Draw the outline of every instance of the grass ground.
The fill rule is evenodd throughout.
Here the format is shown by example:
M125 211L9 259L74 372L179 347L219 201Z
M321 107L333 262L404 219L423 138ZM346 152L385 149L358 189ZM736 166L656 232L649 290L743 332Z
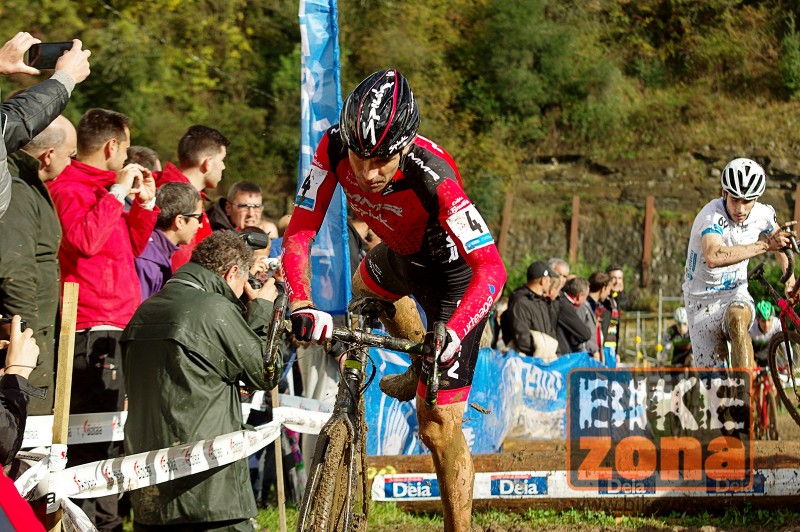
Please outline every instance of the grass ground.
M496 511L476 513L473 517L473 531L509 532L587 530L595 531L614 530L701 530L705 532L751 530L800 530L800 514L797 509L757 510L747 506L742 509L732 508L720 515L706 513L657 516L616 517L604 512L571 510L567 511L539 510L529 510L520 514ZM372 503L368 529L372 532L415 532L442 530L443 522L440 515L426 514L417 515L401 510L393 503ZM278 510L273 508L260 511L258 521L263 530L272 531L280 530ZM298 512L293 507L287 509L287 529L294 530Z

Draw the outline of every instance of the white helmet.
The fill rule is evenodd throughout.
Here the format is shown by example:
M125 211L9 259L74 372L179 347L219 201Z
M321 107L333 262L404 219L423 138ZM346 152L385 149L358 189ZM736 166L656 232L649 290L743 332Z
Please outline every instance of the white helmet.
M765 190L766 178L764 170L759 164L752 160L744 158L738 158L729 162L721 173L721 183L722 189L726 191L736 198L742 198L746 200L754 200L761 196Z
M674 313L674 319L676 323L681 324L687 324L688 322L687 312L685 307L678 307Z

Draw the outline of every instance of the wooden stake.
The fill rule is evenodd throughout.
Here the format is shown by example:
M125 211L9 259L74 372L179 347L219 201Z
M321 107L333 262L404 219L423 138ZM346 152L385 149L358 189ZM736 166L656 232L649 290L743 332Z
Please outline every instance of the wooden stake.
M580 196L573 196L572 201L572 209L570 229L569 250L569 262L572 267L576 267L577 261L578 235L580 208Z
M274 443L277 484L277 499L279 511L279 520L281 532L287 532L286 513L286 505L284 481L282 453L282 428L277 438ZM278 390L278 386L275 386L271 392L272 406L273 410L280 405Z
M644 245L642 263L642 270L641 287L646 288L650 285L652 254L652 230L654 214L654 196L647 196L646 201L645 226L644 229Z
M68 433L74 348L79 287L78 283L66 282L63 288L62 313L59 340L57 375L55 391L52 444L67 444ZM61 509L47 516L46 522L48 530L57 532L61 530Z

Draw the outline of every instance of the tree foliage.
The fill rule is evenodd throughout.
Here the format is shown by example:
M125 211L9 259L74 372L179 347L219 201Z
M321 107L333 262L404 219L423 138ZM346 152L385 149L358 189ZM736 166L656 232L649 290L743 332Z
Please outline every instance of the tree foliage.
M646 147L682 150L686 131L697 119L713 116L713 93L748 100L754 96L776 100L794 98L800 89L800 41L794 25L800 5L794 0L530 0L341 0L339 4L343 94L374 70L394 66L410 78L422 112L421 134L436 140L456 157L469 192L490 222L497 222L505 193L536 164L537 157L566 152L632 157ZM248 179L261 183L271 201L271 214L280 215L296 181L299 137L300 40L296 0L5 0L0 6L0 40L23 29L49 41L79 37L92 52L92 76L77 89L66 115L75 121L89 107L108 107L124 112L134 118L133 143L154 147L164 160L174 160L177 140L190 124L204 123L220 129L233 139L222 190L235 180ZM4 93L37 80L22 76L0 80Z

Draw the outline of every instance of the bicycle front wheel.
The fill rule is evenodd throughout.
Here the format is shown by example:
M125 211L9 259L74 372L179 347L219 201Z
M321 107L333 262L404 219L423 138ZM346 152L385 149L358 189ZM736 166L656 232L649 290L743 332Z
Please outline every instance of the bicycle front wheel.
M788 335L789 342L788 350L784 338L784 334L776 334L771 340L769 346L768 360L775 387L782 402L795 422L800 426L800 396L798 392L800 388L800 334L792 330ZM790 359L792 367L790 371Z
M324 427L314 455L311 471L300 509L297 528L298 532L314 531L319 532L360 532L366 530L368 503L369 502L366 483L365 448L357 438L353 438L344 421L340 420Z

